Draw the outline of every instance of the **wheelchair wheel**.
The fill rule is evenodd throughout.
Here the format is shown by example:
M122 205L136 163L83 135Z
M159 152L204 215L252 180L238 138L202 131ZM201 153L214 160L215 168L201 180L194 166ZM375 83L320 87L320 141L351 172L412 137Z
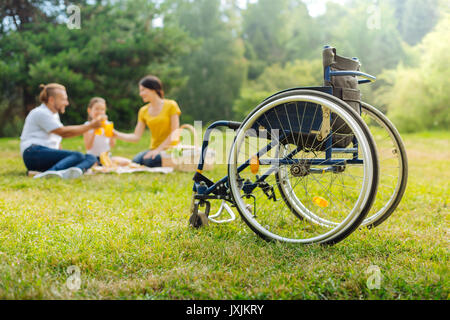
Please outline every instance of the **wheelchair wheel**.
M406 151L402 140L398 132L395 127L385 115L374 107L362 101L361 106L361 116L368 126L375 140L380 167L380 180L377 195L374 203L366 218L361 225L371 228L379 225L389 217L397 207L402 198L406 188L408 175L408 164Z
M264 239L306 244L316 243L333 244L345 238L359 226L366 216L375 198L378 182L378 162L374 142L368 129L361 117L344 102L328 94L316 91L299 89L279 94L263 102L244 120L236 135L229 157L228 174L229 184L234 201L242 218L252 230ZM323 127L322 116L327 113L326 109L332 113L330 127L339 132L334 126L337 119L346 126L346 132L332 135L322 139L319 135ZM353 141L350 146L342 146L342 140Z

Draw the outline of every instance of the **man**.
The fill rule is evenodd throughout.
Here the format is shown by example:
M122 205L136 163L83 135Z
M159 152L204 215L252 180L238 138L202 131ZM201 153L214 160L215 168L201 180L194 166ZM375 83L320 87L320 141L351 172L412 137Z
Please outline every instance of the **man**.
M85 155L80 152L61 150L61 142L62 138L67 138L81 135L89 130L99 128L103 118L95 119L88 124L83 125L65 126L60 122L59 113L64 114L66 108L69 104L67 94L65 87L59 84L54 83L41 86L40 100L42 104L30 112L26 118L23 130L21 136L20 148L24 163L29 171L39 171L40 173L34 176L34 178L52 177L59 177L64 179L77 178L96 163L97 159L91 155Z

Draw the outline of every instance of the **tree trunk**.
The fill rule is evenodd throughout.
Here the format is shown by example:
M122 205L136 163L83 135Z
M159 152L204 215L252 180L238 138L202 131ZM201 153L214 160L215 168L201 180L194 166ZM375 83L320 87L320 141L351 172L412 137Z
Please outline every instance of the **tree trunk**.
M23 96L22 94L23 100L23 106L22 117L25 118L31 110L35 108L37 105L35 96L29 93L26 89L27 88L22 88L23 92Z

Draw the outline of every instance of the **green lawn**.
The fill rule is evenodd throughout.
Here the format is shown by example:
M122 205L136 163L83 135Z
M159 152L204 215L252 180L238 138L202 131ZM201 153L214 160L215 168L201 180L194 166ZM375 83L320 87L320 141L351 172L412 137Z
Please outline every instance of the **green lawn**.
M407 135L403 136L409 156L409 179L406 193L399 207L390 219L374 230L359 230L343 241L332 247L290 245L282 243L268 243L258 238L239 218L231 224L214 225L198 230L187 227L192 186L192 174L185 173L159 174L105 175L85 176L77 180L35 180L25 176L25 168L19 154L19 139L0 139L0 299L449 299L448 237L449 223L448 207L450 172L449 132ZM119 143L113 154L130 157L147 147L148 136L138 145ZM370 266L378 266L382 276L379 289L369 289L367 283L371 276ZM82 139L64 140L63 148L82 151ZM68 273L69 265L79 267L81 283L72 282L76 275ZM223 174L220 166L212 174L216 179Z

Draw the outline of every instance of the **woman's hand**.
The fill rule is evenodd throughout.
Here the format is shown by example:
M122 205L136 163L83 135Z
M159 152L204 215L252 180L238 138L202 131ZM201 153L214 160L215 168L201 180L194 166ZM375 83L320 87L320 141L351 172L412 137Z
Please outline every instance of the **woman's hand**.
M155 150L151 150L144 155L143 159L149 159L151 158L152 160L156 158L155 157L162 151L157 150L159 149L153 149Z
M141 138L145 130L145 125L142 121L138 121L134 133L123 133L115 129L113 131L113 137L123 141L128 142L137 143Z
M110 143L109 141L110 148L114 148L116 144L116 138L112 137L110 139Z

